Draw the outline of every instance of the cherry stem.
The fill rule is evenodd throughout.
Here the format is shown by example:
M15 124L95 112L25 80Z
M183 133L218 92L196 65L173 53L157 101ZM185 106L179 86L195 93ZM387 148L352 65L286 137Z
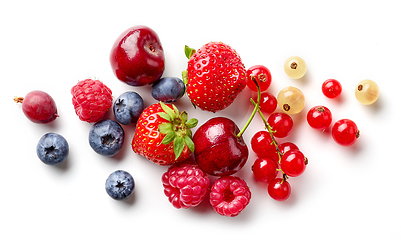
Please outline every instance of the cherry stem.
M278 163L281 164L281 155L282 155L279 149L277 141L276 141L274 136L273 133L274 132L272 128L267 121L260 109L258 108L257 110L259 114L261 117L266 129L267 129L274 145L276 149L276 151L278 155L279 159ZM254 106L259 105L255 103L253 99L250 99L252 103Z
M259 105L261 96L260 88L258 83L256 79L253 75L251 75L251 79L255 84L257 88L258 95L257 99L257 103L256 103L251 99L254 105L255 106L253 111L250 117L245 125L242 129L237 135L238 138L242 136L242 135L250 124L254 117L256 113L259 109Z

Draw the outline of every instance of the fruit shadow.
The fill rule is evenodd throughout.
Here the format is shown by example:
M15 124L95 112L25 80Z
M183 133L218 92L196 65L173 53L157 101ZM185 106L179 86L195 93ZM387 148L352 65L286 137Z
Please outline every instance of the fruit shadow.
M137 200L136 194L135 191L131 194L131 196L126 199L125 199L121 202L123 203L127 206L130 207L134 205Z
M60 172L64 173L68 171L71 167L71 155L69 154L67 158L61 163L53 166L54 168Z
M379 113L384 107L385 106L383 97L384 96L380 97L373 103L369 105L364 105L364 107L368 108L369 111L373 114L379 114Z

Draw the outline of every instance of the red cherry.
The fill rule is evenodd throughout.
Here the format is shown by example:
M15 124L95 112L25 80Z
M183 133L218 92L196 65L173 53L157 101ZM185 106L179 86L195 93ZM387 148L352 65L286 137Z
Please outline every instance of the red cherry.
M22 109L27 118L31 121L35 123L40 123L42 124L51 122L58 117L57 112L57 108L55 102L51 96L45 92L37 90L29 92L24 98L15 97L14 101L22 103Z
M285 180L281 178L276 178L269 183L267 188L268 192L269 195L274 199L278 201L284 201L288 199L291 193L291 187L289 183Z
M256 79L259 85L260 91L263 92L267 90L271 83L272 78L269 69L264 66L260 65L256 65L251 67L246 71L246 83L249 88L253 91L257 92L258 91L256 85L252 79L252 75Z
M357 126L352 120L346 119L341 119L334 123L333 127L332 128L332 136L335 141L339 144L343 146L348 146L353 145L356 141L360 134L360 133Z
M165 58L163 49L157 33L149 27L143 26L134 26L123 32L116 40L111 50L110 57L110 63L113 71L118 79L132 86L141 86L153 83L161 77L165 68Z
M307 114L307 121L310 126L315 129L323 131L329 127L332 121L332 116L331 112L327 107L323 106L315 106L310 109Z
M257 180L265 182L269 182L275 178L276 178L277 174L278 165L276 161L270 158L266 157L260 157L258 158L257 158L252 166L252 170L254 175Z
M339 81L338 81L334 79L329 79L325 81L324 82L322 85L322 91L325 96L329 98L334 98L338 97L341 93L342 91L342 87Z
M269 157L274 155L275 154L277 155L275 146L268 131L263 130L254 134L252 138L251 139L251 147L254 152L259 156L264 156Z
M287 175L291 177L295 177L299 176L304 172L306 168L307 160L301 151L297 150L290 150L283 155L281 159L281 168L283 172Z
M195 160L201 169L208 174L216 176L225 176L234 174L244 166L248 158L249 152L246 144L242 136L238 137L237 135L240 131L237 125L230 119L223 117L215 117L210 119L198 128L193 137L195 148L194 152Z
M291 117L287 114L285 113L278 112L270 115L267 121L272 128L273 132L273 135L278 138L282 138L288 136L293 126L293 121Z
M274 112L276 110L277 106L277 101L276 97L272 94L268 92L262 92L261 95L259 106L261 111L266 112L264 113L270 114ZM253 99L256 103L257 100L257 97L253 97Z

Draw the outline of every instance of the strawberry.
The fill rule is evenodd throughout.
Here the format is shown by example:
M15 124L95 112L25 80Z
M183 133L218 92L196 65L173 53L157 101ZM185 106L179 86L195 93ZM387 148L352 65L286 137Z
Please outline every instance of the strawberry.
M187 57L189 58L187 70L183 72L183 76L184 80L187 84L187 94L192 103L203 110L215 112L225 109L232 103L237 96L246 86L246 70L237 52L228 45L221 42L210 42L203 46L197 51L186 46L185 52Z
M160 165L169 165L186 160L194 150L194 145L192 141L192 134L191 129L197 125L198 121L195 119L188 120L187 113L184 111L180 113L178 109L174 105L166 104L159 102L148 107L143 111L138 120L134 136L132 142L132 148L134 152L145 157L150 160Z

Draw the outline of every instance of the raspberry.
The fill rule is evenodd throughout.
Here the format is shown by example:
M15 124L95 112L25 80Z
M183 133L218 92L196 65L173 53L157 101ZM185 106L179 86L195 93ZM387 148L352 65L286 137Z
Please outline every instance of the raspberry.
M108 87L98 80L88 79L84 79L86 80L79 81L76 85L72 87L71 92L73 96L72 101L76 113L81 120L91 123L99 121L104 115L111 106L112 104L112 91Z
M249 203L251 196L250 190L245 181L237 177L233 176L224 176L219 179L212 185L210 195L210 203L213 207L215 211L221 215L225 216L234 217L238 215Z
M194 207L200 204L206 195L209 185L209 179L205 173L197 166L188 164L183 164L179 166L174 165L169 168L168 171L163 174L162 179L165 194L174 207L178 209L182 208L186 209L190 207Z

